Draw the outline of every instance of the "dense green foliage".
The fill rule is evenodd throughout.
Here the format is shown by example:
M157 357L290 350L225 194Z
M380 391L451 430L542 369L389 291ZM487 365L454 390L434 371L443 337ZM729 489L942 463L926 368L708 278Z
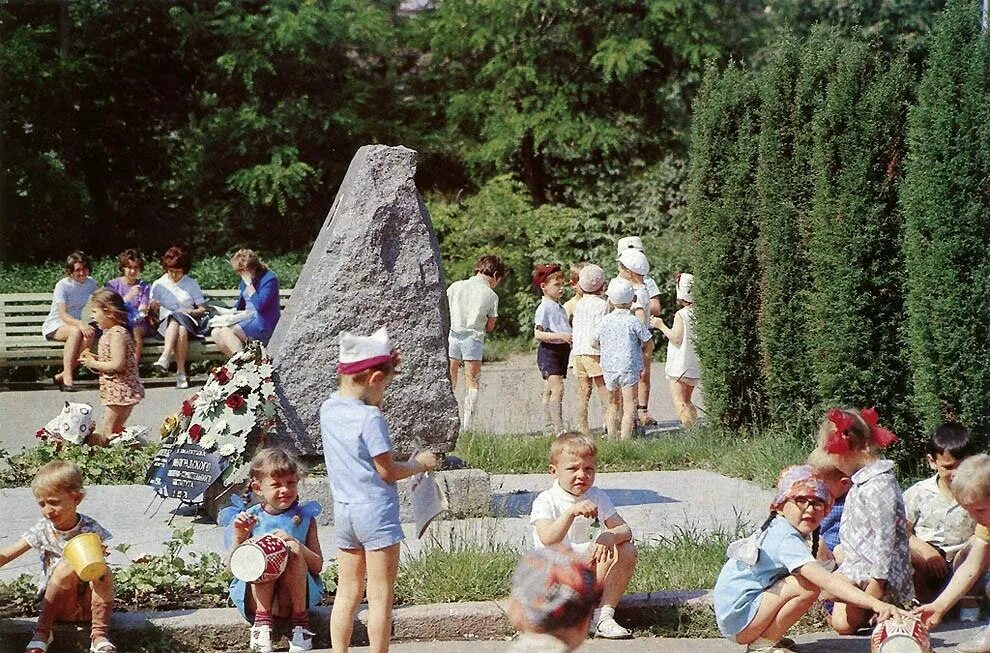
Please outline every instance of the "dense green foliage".
M731 428L739 428L761 422L765 415L765 400L757 322L761 311L759 263L757 253L757 198L753 192L758 150L758 96L752 76L737 65L722 72L710 67L698 97L693 124L692 167L688 199L692 242L694 246L693 271L701 281L695 285L695 331L706 382L706 411L722 425Z
M973 2L951 2L934 34L931 54L910 116L908 169L901 195L906 217L907 298L910 315L910 339L915 405L927 427L946 418L957 418L986 435L990 430L990 330L990 266L986 254L990 222L990 196L986 169L990 168L990 40L978 34L977 7Z
M85 445L77 446L45 443L13 454L0 448L0 456L6 465L0 472L0 488L29 486L38 469L52 460L64 460L75 463L82 473L84 485L125 485L142 483L148 468L159 447L150 445L135 449L124 447L104 447Z

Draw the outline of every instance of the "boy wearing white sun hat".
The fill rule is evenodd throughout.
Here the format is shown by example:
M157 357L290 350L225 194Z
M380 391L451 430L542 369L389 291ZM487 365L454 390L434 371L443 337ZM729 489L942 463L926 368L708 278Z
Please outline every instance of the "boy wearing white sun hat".
M657 424L656 420L650 415L648 407L651 385L651 365L655 344L652 338L643 345L644 365L637 390L638 409L638 420L641 426L652 426ZM646 263L646 271L642 276L643 288L637 288L637 298L636 303L642 307L644 312L644 318L648 324L651 319L660 315L661 308L660 299L661 292L657 284L649 274L649 263ZM617 244L617 252L621 265L622 255L625 250L632 250L642 253L644 249L642 239L637 236L628 236L618 239ZM644 253L642 260L647 260ZM641 257L635 257L638 261Z
M380 409L385 391L395 375L399 357L383 327L370 336L359 336L341 331L338 370L340 387L321 405L320 418L324 455L333 497L333 508L339 577L337 592L331 616L331 641L334 648L345 650L351 639L355 614L365 593L364 580L367 571L369 621L368 634L372 650L385 650L390 637L392 604L402 531L399 516L399 504L396 481L437 467L437 457L426 451L405 462L394 461L387 427Z

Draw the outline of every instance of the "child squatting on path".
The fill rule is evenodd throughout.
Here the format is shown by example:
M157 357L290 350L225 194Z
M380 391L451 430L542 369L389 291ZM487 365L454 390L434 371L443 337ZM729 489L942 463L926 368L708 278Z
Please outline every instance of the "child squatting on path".
M539 343L537 354L538 367L544 380L542 399L546 430L555 435L564 431L562 412L563 393L572 339L572 328L566 312L560 303L564 288L564 276L558 264L537 265L532 280L534 289L543 296L534 316L534 336Z
M787 647L794 643L783 635L815 604L822 589L840 600L877 613L882 620L904 611L864 592L840 575L827 572L815 558L818 544L816 530L831 505L831 498L825 483L818 478L809 465L789 467L781 472L777 484L777 493L770 506L771 514L758 532L747 538L731 543L727 550L728 558L717 579L713 594L713 600L718 628L724 636L746 647L746 652L787 653Z
M437 467L437 457L431 452L421 452L414 458L402 463L393 460L392 445L381 409L385 390L394 378L399 360L384 326L368 338L341 332L338 367L339 387L321 406L320 421L325 460L332 491L338 567L338 585L331 617L331 643L334 653L346 653L349 649L355 615L365 591L365 579L367 575L368 633L371 653L383 653L389 650L392 606L399 556L399 544L404 537L401 529L396 481Z
M96 533L104 544L112 535L90 517L76 511L84 496L81 472L74 463L56 460L41 466L30 486L44 517L11 545L0 551L0 567L34 548L40 556L44 578L40 587L41 609L32 639L27 645L24 653L44 653L52 642L54 621L69 622L91 621L91 653L113 653L117 650L107 637L114 598L111 572L107 569L103 575L88 583L81 580L63 554L64 544L81 533Z
M853 484L847 495L840 526L841 562L836 572L870 595L901 607L907 605L915 598L909 553L907 524L901 491L893 472L894 462L879 457L879 451L896 441L894 434L879 426L876 410L870 408L859 411L831 408L819 428L818 444L836 467L849 476ZM839 596L834 605L831 622L833 629L840 634L852 634L869 623L872 613L860 604L848 604Z
M969 553L964 561L954 572L948 584L935 600L916 609L930 626L937 625L948 611L979 581L990 566L990 456L983 454L975 454L961 463L953 476L951 487L955 499L976 522L975 531L969 542ZM990 623L977 636L955 648L961 653L990 653Z
M615 278L609 283L606 295L615 308L602 318L592 341L600 348L601 355L600 360L605 386L611 394L606 416L606 431L609 438L631 439L636 417L636 399L637 387L643 365L642 347L644 342L651 339L651 333L642 321L629 311L635 295L633 287L623 279Z
M105 408L103 423L91 437L92 444L107 445L122 433L127 419L135 406L145 397L145 391L139 375L134 339L128 327L128 315L123 299L114 291L102 288L92 294L92 317L103 332L99 342L97 355L87 348L82 351L80 360L87 368L99 373L100 399Z
M512 588L508 614L513 625L522 633L510 649L510 653L567 653L577 650L586 639L590 619L601 595L601 589L589 561L573 553L568 547L558 544L527 553L519 562L512 578Z
M230 585L231 600L240 613L253 624L250 630L250 648L252 652L269 653L273 650L272 629L274 617L291 618L290 653L311 650L313 633L309 630L308 609L319 605L323 588L319 575L324 563L315 518L322 511L319 502L313 500L300 505L298 498L298 483L302 468L293 456L280 448L266 448L257 452L250 463L250 482L243 501L231 501L235 505L223 510L218 521L228 527L224 538L231 553L247 539L270 534L284 541L289 554L285 571L273 581L248 583L235 578ZM262 503L246 507L252 493L262 496Z
M534 501L530 521L533 525L534 543L537 549L559 544L565 545L595 566L596 575L603 587L600 609L592 621L596 636L611 639L631 638L632 632L615 622L614 610L625 591L633 574L637 558L630 528L619 514L605 492L594 486L597 450L594 440L577 432L559 435L551 445L549 472L555 479L551 488L540 493ZM593 524L600 524L600 533L592 533Z

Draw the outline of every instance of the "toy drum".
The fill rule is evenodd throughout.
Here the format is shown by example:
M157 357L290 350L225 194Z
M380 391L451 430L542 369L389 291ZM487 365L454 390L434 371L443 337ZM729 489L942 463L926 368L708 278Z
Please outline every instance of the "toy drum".
M871 653L931 653L931 648L928 630L917 617L893 617L880 623L874 629L871 640Z
M102 542L99 535L92 533L82 533L70 539L64 546L63 554L80 579L84 582L90 582L99 578L107 571L107 566L105 561Z
M285 570L288 560L288 550L283 540L271 534L266 534L261 536L247 540L233 551L230 558L230 568L232 573L237 579L250 583L266 583L276 580Z

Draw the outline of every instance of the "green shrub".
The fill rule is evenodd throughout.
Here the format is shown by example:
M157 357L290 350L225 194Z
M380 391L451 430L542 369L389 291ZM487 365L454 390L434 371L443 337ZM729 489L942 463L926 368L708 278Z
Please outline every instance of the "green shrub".
M762 357L757 328L757 317L760 313L760 273L757 252L756 196L753 191L758 149L758 96L751 74L732 64L723 74L709 67L695 106L693 125L692 162L688 210L693 249L693 267L696 278L694 293L696 304L696 341L706 386L706 409L716 423L735 429L762 422L765 415L765 395L761 365Z
M919 89L917 104L911 109L909 132L910 152L901 198L906 218L905 246L911 359L914 385L913 403L927 429L944 419L958 419L985 436L990 430L990 319L990 263L986 257L987 235L990 231L990 184L986 173L990 166L990 42L979 31L976 3L953 1L948 4L930 40L931 51Z
M826 403L876 407L887 424L902 432L912 424L906 405L910 377L904 352L903 325L906 317L902 293L904 268L901 247L903 221L896 195L904 154L904 128L912 77L904 58L888 61L865 42L847 42L841 50L827 84L825 98L811 125L813 140L814 195L812 199L810 253L813 291L810 297L810 344L815 353L814 370L820 396Z
M118 485L141 484L153 458L160 447L156 444L150 444L134 449L126 447L102 447L83 445L40 444L36 447L12 454L0 449L0 457L6 461L6 467L0 471L0 488L29 486L39 468L52 460L64 460L75 463L82 473L84 485Z

